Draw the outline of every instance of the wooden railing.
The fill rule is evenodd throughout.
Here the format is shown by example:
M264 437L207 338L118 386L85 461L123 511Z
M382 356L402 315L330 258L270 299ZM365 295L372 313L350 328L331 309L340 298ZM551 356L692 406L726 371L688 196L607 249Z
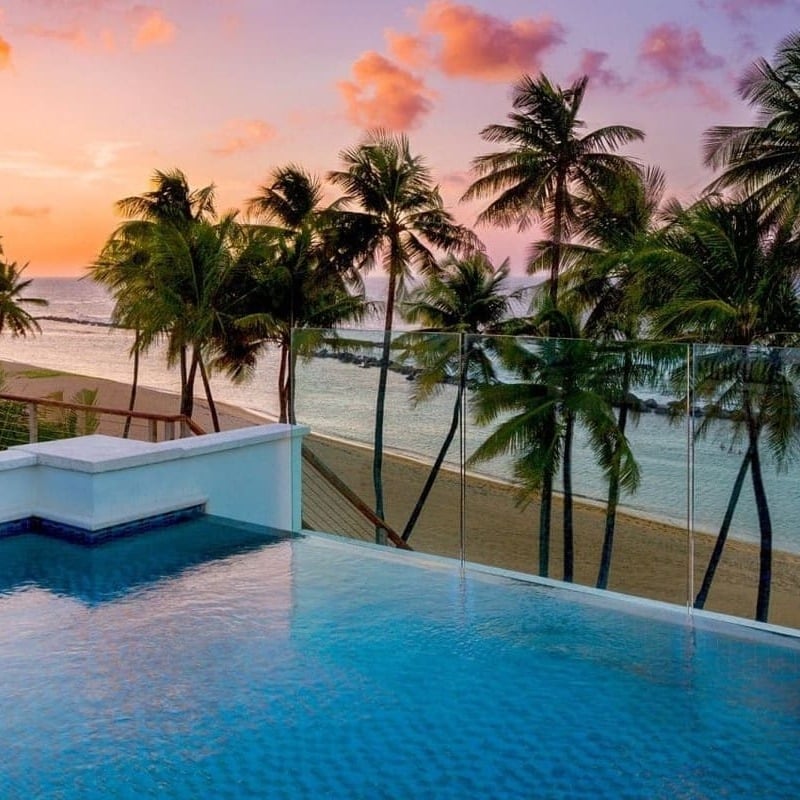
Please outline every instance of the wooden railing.
M206 433L196 422L184 415L167 415L148 412L124 410L93 405L87 405L51 399L0 393L0 400L25 404L27 409L29 441L33 443L39 440L39 407L72 411L97 416L102 415L122 418L128 420L144 420L147 424L147 439L152 442L158 441L158 424L162 423L164 432L163 440L171 440L176 438L183 438L193 435L202 435Z

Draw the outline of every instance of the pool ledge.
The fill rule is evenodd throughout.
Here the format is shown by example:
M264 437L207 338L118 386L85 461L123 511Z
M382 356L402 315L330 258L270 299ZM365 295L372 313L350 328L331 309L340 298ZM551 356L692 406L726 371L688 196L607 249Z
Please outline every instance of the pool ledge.
M208 513L245 522L293 531L300 528L301 506L300 464L302 439L308 431L306 427L275 424L233 430L190 439L150 443L99 435L19 446L0 453L0 468L4 491L0 500L0 524L33 516L91 532L202 504Z

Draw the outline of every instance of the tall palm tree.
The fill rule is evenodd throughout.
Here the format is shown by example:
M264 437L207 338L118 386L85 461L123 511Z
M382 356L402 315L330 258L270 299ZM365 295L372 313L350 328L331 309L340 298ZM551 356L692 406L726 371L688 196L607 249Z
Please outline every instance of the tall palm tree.
M745 453L695 606L703 607L719 562L746 474L750 472L757 512L760 538L760 559L755 617L760 621L768 620L771 581L772 525L763 477L761 449L766 444L779 466L786 464L797 446L800 433L800 397L776 346L795 338L800 325L800 301L795 290L800 256L800 239L793 233L790 219L773 225L765 221L761 205L753 198L739 202L712 197L701 201L684 211L666 234L664 252L650 259L650 269L670 272L672 289L653 315L655 333L674 338L733 345L700 350L694 360L692 380L694 393L709 400L697 435L704 435L716 419L725 418L733 440L745 439Z
M450 257L444 261L440 274L431 275L425 283L415 289L403 305L402 314L408 322L424 325L422 331L409 334L403 341L407 352L423 368L416 381L415 402L421 402L441 390L445 377L457 376L457 386L450 425L423 487L402 533L402 539L408 540L422 511L460 424L464 395L468 382L487 383L494 379L493 363L482 346L480 335L497 327L508 315L511 302L521 293L505 291L504 285L509 273L508 261L495 268L485 254L477 253L462 259Z
M525 74L513 88L513 112L509 114L509 124L492 124L480 131L483 139L494 144L505 145L506 149L478 156L472 164L476 178L461 200L495 197L479 216L477 221L507 227L515 224L520 232L527 230L535 221L542 225L550 242L549 289L552 304L556 306L563 243L569 240L576 222L575 191L579 189L588 194L599 181L632 169L633 161L614 152L621 145L643 139L643 131L627 126L614 125L583 133L584 121L578 117L589 78L584 76L565 89L553 85L543 73L536 78ZM537 253L534 245L530 261L535 263Z
M7 262L3 256L2 244L0 247L0 334L7 328L11 331L12 336L25 336L29 334L40 332L40 327L37 321L27 310L24 306L47 306L47 300L41 298L24 296L25 290L30 286L32 279L23 279L22 274L28 265L18 266L17 262Z
M613 394L608 399L618 408L617 427L623 441L630 416L637 420L637 408L630 400L632 388L654 382L663 373L664 361L669 362L672 348L640 341L645 333L640 297L642 292L640 263L656 245L655 238L659 229L659 211L665 190L665 176L659 168L649 167L643 171L632 171L613 176L609 186L600 181L592 195L577 197L576 208L583 245L565 245L565 254L570 265L565 274L567 291L563 298L566 305L585 315L584 333L599 342L617 357L611 359L612 374L618 379L606 383ZM617 512L621 491L620 478L622 448L615 451L609 477L603 542L596 586L603 589L607 588L611 567Z
M449 252L463 253L478 248L478 241L470 231L456 224L444 207L438 188L434 186L430 170L420 156L412 155L407 137L378 130L370 133L362 143L339 154L345 169L329 173L329 179L344 190L343 207L355 207L350 226L362 248L356 263L365 271L380 263L388 276L382 350L376 403L373 472L376 516L385 519L382 471L384 412L395 304L403 294L407 280L415 272L424 277L439 271L434 247ZM376 531L376 539L383 542L385 535L381 529Z
M327 328L349 321L360 321L368 308L363 299L363 285L359 273L353 267L357 243L346 236L348 214L334 206L324 207L321 181L295 164L274 169L270 181L260 187L260 194L248 200L248 210L266 223L260 232L271 247L270 254L256 271L260 284L251 301L252 313L239 322L251 332L262 331L262 342L275 341L280 348L279 386L280 420L294 422L293 364L299 350L293 348L293 334L297 328ZM307 335L303 339L305 349L313 347Z
M504 417L495 429L470 457L470 464L485 461L504 453L514 454L514 474L520 485L520 497L524 502L537 492L540 498L539 533L539 573L548 576L552 503L555 477L561 467L563 495L563 580L572 581L574 576L574 550L572 468L572 452L576 425L580 422L586 429L599 464L607 475L614 465L613 455L619 453L620 482L630 488L638 479L638 471L627 441L619 433L603 382L610 373L605 352L581 336L578 319L549 305L549 297L537 317L537 322L565 334L564 338L531 339L508 337L495 340L495 348L501 364L513 376L512 380L479 386L474 393L475 418L478 424L487 424Z
M117 313L118 320L132 324L136 333L133 347L134 369L130 408L135 400L139 356L157 339L169 335L168 361L171 365L178 362L180 368L181 388L180 413L190 416L193 410L194 384L198 368L202 377L214 423L219 427L200 349L190 350L189 342L181 337L186 324L179 319L183 311L180 295L193 292L196 300L202 290L196 269L187 265L195 257L201 262L204 256L203 241L207 246L216 234L209 236L215 217L213 184L193 191L183 171L175 169L169 171L155 170L152 179L153 189L140 195L127 197L117 202L117 208L128 220L120 225L107 242L92 269L93 277L110 288L119 306ZM231 224L227 221L220 229L230 233ZM175 269L180 262L182 269Z
M739 84L739 92L742 98L757 110L756 124L746 126L714 126L704 136L704 152L706 164L724 170L709 189L738 188L759 202L770 217L798 218L800 211L800 32L794 32L780 42L772 65L765 59L759 59L746 71Z

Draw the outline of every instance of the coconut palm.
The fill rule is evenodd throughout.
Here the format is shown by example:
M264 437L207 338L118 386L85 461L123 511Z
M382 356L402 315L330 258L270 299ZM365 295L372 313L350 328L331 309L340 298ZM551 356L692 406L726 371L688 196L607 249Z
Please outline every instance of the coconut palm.
M366 272L379 262L388 276L382 350L376 403L373 472L376 516L385 519L382 472L384 412L395 303L403 295L406 283L413 272L426 277L439 271L434 247L449 252L463 253L477 248L478 242L471 232L456 224L444 207L438 188L433 185L431 172L422 158L411 153L408 138L403 135L391 135L381 130L370 133L358 146L343 151L340 155L344 170L330 172L329 179L344 190L342 206L355 209L348 225L362 249L356 263ZM383 542L385 532L377 530L376 539Z
M7 329L11 331L12 336L24 336L40 332L40 327L37 321L24 306L47 306L46 299L24 296L25 290L32 284L32 279L23 279L22 275L28 264L21 267L15 262L9 262L4 259L2 246L0 244L0 333Z
M746 474L750 472L758 518L761 550L755 618L766 622L769 611L772 553L772 525L763 477L761 449L766 445L779 467L786 465L794 453L800 432L800 399L793 379L777 346L795 338L800 325L800 302L795 290L800 253L800 240L793 234L790 220L777 225L765 222L760 204L754 199L738 202L709 197L686 210L665 237L664 253L650 261L652 269L669 271L673 290L653 316L655 333L677 338L733 345L698 350L694 360L692 380L694 394L709 401L697 435L704 435L715 421L724 417L733 441L745 440L745 453L695 606L703 607L719 562Z
M746 126L716 126L707 131L704 138L704 152L706 164L724 170L709 189L735 188L756 199L771 218L781 217L796 220L800 211L800 33L794 32L780 42L772 65L765 59L759 59L746 71L739 84L739 93L757 112L756 124Z
M129 410L135 405L140 357L156 339L163 335L170 322L166 317L164 302L167 298L163 285L164 269L158 277L153 257L161 242L179 235L188 235L193 225L214 220L214 186L210 185L197 190L192 190L184 173L177 169L167 171L156 170L151 180L154 189L141 195L126 197L116 203L117 210L129 219L116 229L104 246L96 261L90 268L93 279L108 287L115 299L114 322L136 331L131 351L134 361ZM185 348L179 354L181 377L181 412L191 416L195 370L187 362L188 354ZM209 405L215 415L213 399Z
M303 338L304 349L314 349L308 329L329 328L341 323L360 321L369 307L364 301L360 275L353 267L355 242L345 235L349 214L333 206L324 207L321 181L295 164L273 170L270 181L260 187L260 194L248 200L248 210L266 223L261 229L261 234L271 247L270 254L255 271L259 285L251 299L252 313L239 322L250 332L263 332L261 343L276 342L280 350L279 384L280 420L294 422L293 362L299 351L292 347L294 331L302 327L308 330Z
M631 397L632 388L655 382L671 360L672 348L642 342L645 318L641 308L642 274L639 264L656 245L660 209L665 187L664 173L654 166L642 171L630 171L620 175L612 175L609 186L599 182L590 196L576 198L576 211L583 245L565 245L565 255L570 266L565 273L566 292L563 302L585 315L584 330L586 335L601 342L608 351L612 373L618 379L607 382L611 392L609 399L618 409L617 428L623 441L630 417L636 423L639 409ZM615 452L609 479L603 542L596 586L603 589L607 588L610 572L620 492L621 451Z
M628 126L614 125L583 133L584 121L578 117L589 78L584 76L565 89L554 85L542 74L535 78L525 74L513 88L513 112L509 114L509 124L492 124L481 130L481 137L490 143L504 145L506 149L478 156L471 164L477 177L461 199L468 200L490 197L494 198L478 217L479 222L508 227L515 224L521 233L536 222L542 225L552 246L549 255L549 291L552 304L556 306L563 243L570 239L576 222L575 193L578 189L589 195L598 181L609 182L609 175L631 171L633 161L614 152L619 146L644 138L642 131ZM536 263L537 253L535 245L529 261Z
M470 458L470 463L479 463L505 453L514 455L514 476L519 483L519 497L524 503L538 492L540 499L539 532L539 573L548 576L552 501L555 477L561 467L563 496L563 544L564 580L572 582L574 575L573 494L572 489L572 450L577 423L586 427L592 448L606 475L614 465L613 456L618 452L620 481L624 487L633 487L638 479L638 471L627 441L618 432L605 383L611 373L603 350L582 336L578 318L550 306L548 297L535 320L552 331L559 330L566 337L534 340L517 337L500 338L492 342L503 367L515 377L511 380L477 387L474 396L475 422L484 425L505 417Z
M451 422L425 483L402 533L405 542L409 539L459 427L465 390L468 382L487 383L494 379L494 365L483 348L480 335L497 327L508 316L510 304L521 293L505 291L504 284L508 276L508 261L495 268L485 254L478 253L462 259L450 257L443 262L440 274L431 275L424 284L414 289L401 311L406 321L424 326L422 331L413 333L403 340L407 353L423 368L416 380L415 402L421 402L441 390L447 377L457 377L457 386Z

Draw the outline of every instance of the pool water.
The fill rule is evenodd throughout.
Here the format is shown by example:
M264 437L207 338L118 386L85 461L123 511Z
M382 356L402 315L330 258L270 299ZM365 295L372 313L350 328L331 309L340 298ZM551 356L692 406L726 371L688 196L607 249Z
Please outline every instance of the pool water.
M615 602L486 573L465 573L442 561L315 537L283 538L210 518L89 548L25 534L0 540L0 797L75 800L122 798L616 798L792 798L800 796L800 643L733 626L689 626L678 613Z

